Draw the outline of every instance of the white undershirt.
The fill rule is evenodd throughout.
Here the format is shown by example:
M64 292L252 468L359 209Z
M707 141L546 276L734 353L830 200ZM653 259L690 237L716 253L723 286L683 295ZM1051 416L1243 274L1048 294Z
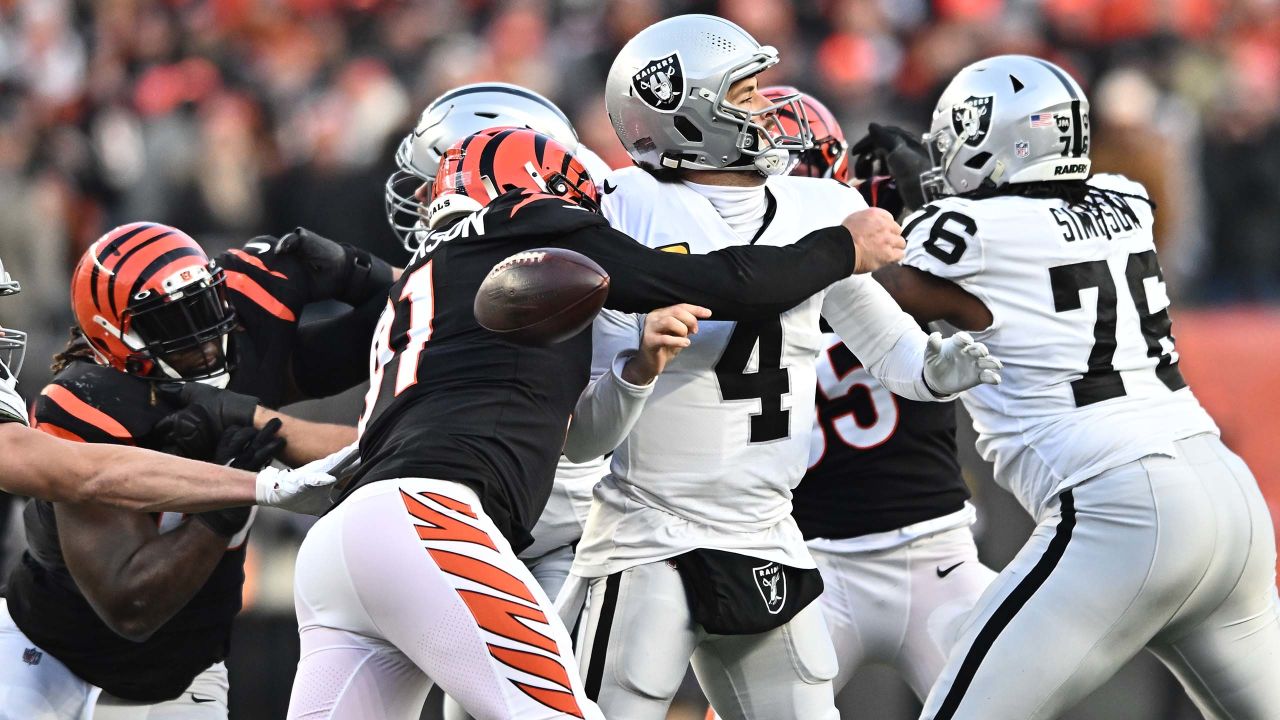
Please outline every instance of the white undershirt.
M682 180L683 184L709 201L717 213L733 230L741 239L749 241L758 233L763 224L768 205L764 185L752 186L732 186L700 184Z

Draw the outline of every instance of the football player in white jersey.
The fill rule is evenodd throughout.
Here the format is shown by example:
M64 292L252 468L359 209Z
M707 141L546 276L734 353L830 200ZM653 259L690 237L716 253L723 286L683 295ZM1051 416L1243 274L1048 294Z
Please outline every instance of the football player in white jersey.
M587 690L609 718L662 719L691 659L704 690L724 718L837 718L831 684L837 666L820 608L809 604L822 591L815 565L791 516L790 491L804 472L814 411L815 362L821 346L820 315L838 329L875 375L896 392L917 399L938 399L985 381L998 382L998 362L966 336L929 339L869 276L858 274L771 320L748 323L716 322L688 307L642 316L608 313L595 324L595 380L578 404L565 455L591 457L616 447L609 476L599 484L574 566L573 589L590 584L580 649ZM638 167L614 173L603 184L602 210L613 225L653 248L699 254L735 245L784 245L866 208L857 192L832 180L786 176L792 149L803 149L811 138L779 135L773 112L794 99L773 106L757 93L757 75L778 62L776 49L761 46L738 26L713 16L687 15L655 23L627 43L609 71L605 98L614 127ZM866 210L853 221L854 238L896 236L897 226L884 211ZM696 334L670 362L649 344L652 337ZM866 272L893 258L859 246L859 270Z
M131 447L82 444L60 439L27 427L26 404L15 388L26 345L26 333L0 326L0 489L14 494L51 501L103 503L130 510L157 512L195 512L255 504L280 507L298 512L318 514L330 505L328 491L335 478L328 473L345 457L345 452L288 472L269 467L256 474ZM22 287L0 265L0 297L16 295Z
M995 464L996 477L1039 523L1026 545L981 597L926 703L922 719L1055 718L1088 694L1145 647L1166 663L1207 718L1276 718L1280 712L1280 602L1276 591L1274 527L1256 482L1245 464L1220 442L1217 428L1182 378L1152 232L1152 206L1144 187L1119 175L1089 175L1089 103L1077 83L1056 65L1029 56L999 56L963 68L940 96L926 143L933 167L918 180L900 174L912 145L901 132L876 132L900 187L921 190L932 201L906 221L906 265L880 271L883 281L912 313L972 331L1006 362L1002 386L979 386L961 395L978 431L978 450Z

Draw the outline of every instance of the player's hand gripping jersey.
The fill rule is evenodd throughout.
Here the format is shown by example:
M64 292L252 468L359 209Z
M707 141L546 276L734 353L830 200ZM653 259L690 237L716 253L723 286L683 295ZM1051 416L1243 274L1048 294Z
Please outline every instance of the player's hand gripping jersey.
M1035 517L1047 499L1103 470L1155 453L1172 454L1174 440L1218 429L1189 390L1179 370L1165 288L1153 245L1151 209L1142 186L1117 175L1092 177L1089 185L1133 196L1091 193L1091 201L1069 208L1066 202L1010 196L976 201L952 196L931 203L905 222L908 245L905 263L956 283L984 302L994 317L991 328L973 334L1006 364L1001 387L976 386L962 397L979 433L978 450L996 465L996 476Z
M628 387L619 373L640 339L644 316L605 311L596 321L594 374L598 377L578 407L569 445L570 457L591 456L616 447L610 479L596 489L597 511L579 547L575 573L593 578L702 547L734 550L795 567L814 567L791 515L791 491L804 473L814 418L815 360L825 347L819 321L823 316L895 392L923 400L937 400L923 384L918 363L910 373L892 359L895 346L918 354L926 336L870 276L856 275L831 286L788 311L753 322L727 322L723 315L699 323L699 332L650 387ZM606 182L601 208L614 226L654 248L697 256L740 246L787 246L810 230L836 223L866 206L858 192L832 180L788 176L770 177L765 187L768 204L764 224L755 238L742 238L697 191L677 182L663 184L637 167L613 173Z
M567 247L594 259L611 275L608 307L627 312L643 312L682 301L708 306L718 317L745 319L772 316L853 271L850 235L841 228L823 228L788 248L732 248L702 257L684 257L651 251L609 227L602 217L556 197L509 192L444 230L431 233L394 287L375 336L371 360L371 386L361 424L361 470L346 492L376 480L419 477L460 481L476 489L487 512L518 552L530 542L529 532L546 502L572 410L590 375L591 335L588 331L553 347L533 348L513 344L477 325L472 310L476 289L493 266L513 253L545 246Z

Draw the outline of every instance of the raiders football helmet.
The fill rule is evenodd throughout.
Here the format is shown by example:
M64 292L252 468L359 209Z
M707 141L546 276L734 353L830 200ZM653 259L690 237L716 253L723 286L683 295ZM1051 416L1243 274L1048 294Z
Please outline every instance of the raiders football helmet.
M659 22L638 33L623 48L611 66L606 82L606 107L616 133L634 162L649 168L755 171L765 175L784 175L790 168L791 153L808 149L813 141L796 95L776 97L769 107L752 111L732 105L726 97L734 82L757 75L780 61L776 48L760 45L742 28L724 19L707 15L682 15ZM794 134L786 132L777 121L777 114L786 111L801 121Z
M813 96L788 86L774 86L759 90L761 94L775 103L789 97L795 97L804 117L795 115L791 107L780 109L777 117L778 123L787 134L799 136L805 123L813 137L813 146L798 153L796 165L790 172L794 175L833 178L845 184L849 184L849 171L848 144L842 129L832 112L822 103Z
M567 147L553 138L525 128L490 128L465 137L446 150L424 215L429 229L437 229L449 218L477 211L505 192L518 188L534 193L561 197L592 211L599 212L597 187L585 167Z
M400 142L396 155L398 170L389 177L385 185L384 199L389 222L405 249L412 252L417 249L425 205L416 194L424 183L429 184L434 180L445 151L463 138L483 130L496 127L517 127L530 129L553 138L574 153L579 147L578 137L569 120L557 106L540 94L515 85L494 82L467 85L448 91L433 101L423 112L414 130ZM432 195L429 187L425 195Z
M222 387L229 381L228 335L236 325L236 317L224 294L225 274L208 257L194 239L176 228L156 223L140 222L116 227L93 243L79 261L72 275L71 291L73 308L80 330L92 347L100 363L146 379L196 381Z
M10 328L0 327L0 422L25 422L26 415L23 401L16 391L16 376L20 372L25 353L27 341L26 333ZM14 295L20 292L22 286L5 271L2 261L0 264L0 297Z
M934 167L920 176L926 200L1009 184L1054 180L1073 180L1089 178L1089 103L1077 82L1058 66L1033 56L1003 55L976 62L961 70L942 93L933 113L930 131L924 138Z

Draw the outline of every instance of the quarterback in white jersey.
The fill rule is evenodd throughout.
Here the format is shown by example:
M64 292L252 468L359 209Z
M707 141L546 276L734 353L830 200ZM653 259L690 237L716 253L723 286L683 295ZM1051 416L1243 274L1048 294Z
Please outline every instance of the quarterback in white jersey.
M663 718L691 659L704 689L723 718L835 718L831 681L837 666L819 607L809 604L822 591L814 563L791 516L791 490L805 470L814 412L815 362L822 345L820 315L848 338L870 371L896 392L918 399L934 399L997 378L998 363L968 337L930 340L870 277L854 275L773 319L749 323L719 322L687 314L677 330L688 346L637 382L633 371L657 322L670 322L671 316L602 314L593 330L595 380L579 402L565 450L567 457L591 457L616 447L610 475L599 484L574 567L574 580L587 577L590 589L581 645L587 692L607 716L640 720ZM614 172L603 184L602 210L611 223L652 248L698 254L738 245L787 245L816 230L845 222L858 241L861 228L896 237L897 227L882 211L868 210L857 192L831 180L785 177L790 149L803 149L809 139L771 132L772 114L795 96L771 105L758 94L756 75L777 61L777 54L728 21L706 16L681 16L653 25L628 42L610 71L605 98L615 127L633 159L647 167ZM864 273L894 256L861 266Z
M1205 716L1215 718L1276 718L1280 707L1280 601L1276 593L1274 528L1256 482L1243 462L1223 446L1214 425L1180 375L1162 276L1153 244L1151 203L1141 185L1115 175L1089 176L1088 103L1076 82L1054 64L1026 56L1000 56L964 68L941 96L926 141L936 160L919 182L927 196L943 195L906 220L906 266L882 270L884 281L912 310L971 330L1007 363L1001 387L978 387L961 395L979 433L978 449L995 464L997 482L1010 489L1039 524L1027 544L982 596L927 700L922 719L1053 718L1066 711L1145 647L1171 668ZM902 142L883 148L901 160Z

